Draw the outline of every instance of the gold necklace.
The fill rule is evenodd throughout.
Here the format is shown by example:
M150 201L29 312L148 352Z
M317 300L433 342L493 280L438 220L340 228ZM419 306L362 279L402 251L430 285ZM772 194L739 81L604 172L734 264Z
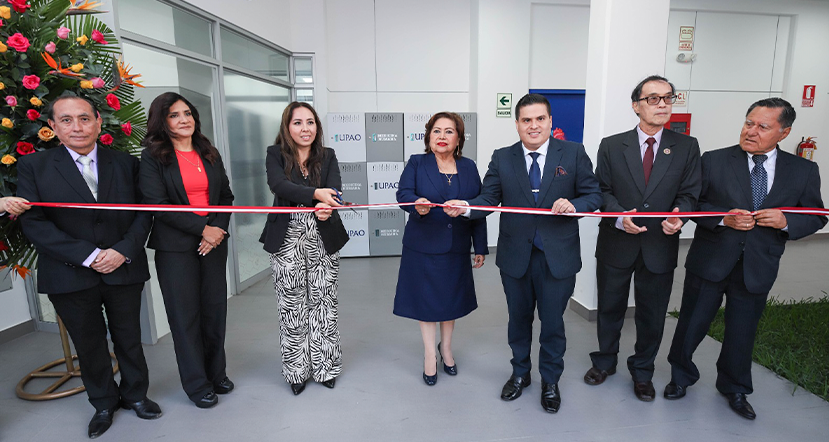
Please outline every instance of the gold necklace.
M199 161L197 158L197 163L194 163L187 158L184 154L177 150L176 149L176 153L181 155L179 156L184 159L184 160L192 165L197 168L198 172L200 173L202 172L200 159Z

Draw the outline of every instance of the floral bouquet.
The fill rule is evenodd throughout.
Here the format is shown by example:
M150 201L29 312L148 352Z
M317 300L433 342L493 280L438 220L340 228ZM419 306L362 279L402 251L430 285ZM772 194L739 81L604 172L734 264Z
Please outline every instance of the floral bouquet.
M95 103L103 122L99 145L121 151L136 152L146 132L146 114L139 101L134 101L133 87L142 87L136 80L140 75L130 73L130 67L124 64L112 30L94 16L100 3L93 3L89 0L0 0L0 164L0 196L15 195L17 179L16 161L22 156L46 149L57 147L61 144L48 124L44 109L57 97L68 94L85 97ZM9 266L24 278L34 265L36 256L35 248L22 233L19 219L4 215L0 220L0 266Z

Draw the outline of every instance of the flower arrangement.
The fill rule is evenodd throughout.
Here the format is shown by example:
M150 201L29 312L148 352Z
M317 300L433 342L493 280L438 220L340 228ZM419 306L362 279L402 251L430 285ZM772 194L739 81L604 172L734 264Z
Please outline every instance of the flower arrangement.
M94 16L100 3L93 3L89 0L0 0L0 120L0 196L15 195L17 179L16 161L22 156L59 146L60 142L48 125L45 110L51 101L62 95L69 94L86 97L96 104L103 122L99 144L112 149L136 153L146 132L146 114L140 102L134 100L134 87L143 87L135 79L141 75L130 73L131 68L123 63L118 45L112 30ZM36 261L36 250L21 231L19 219L4 215L0 220L0 267L10 266L24 278Z

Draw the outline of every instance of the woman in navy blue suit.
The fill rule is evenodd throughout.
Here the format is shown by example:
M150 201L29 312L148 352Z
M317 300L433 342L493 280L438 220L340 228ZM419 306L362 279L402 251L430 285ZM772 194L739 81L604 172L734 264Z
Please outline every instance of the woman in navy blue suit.
M457 375L457 367L452 354L452 335L455 320L468 314L477 307L469 249L474 245L474 268L480 268L488 251L485 219L471 220L464 217L450 218L441 210L432 210L428 203L440 203L452 199L470 199L480 194L481 182L476 165L471 159L461 157L464 140L464 126L462 118L455 113L441 112L434 115L426 125L425 140L425 154L412 155L400 178L397 200L402 203L408 202L423 203L402 208L410 213L403 239L403 247L393 314L419 320L424 347L424 363L423 380L428 385L435 385L437 378L436 323L440 323L441 341L437 348L443 359L445 372L450 375Z

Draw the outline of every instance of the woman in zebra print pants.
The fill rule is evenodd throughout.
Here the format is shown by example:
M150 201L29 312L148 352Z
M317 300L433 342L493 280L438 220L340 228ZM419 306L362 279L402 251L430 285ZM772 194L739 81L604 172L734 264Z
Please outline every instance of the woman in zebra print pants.
M280 318L280 334L283 375L296 396L303 391L308 379L312 379L334 389L335 381L342 368L336 296L339 264L339 251L348 240L348 235L336 210L323 210L341 204L337 189L342 185L337 159L333 149L323 147L322 142L324 138L319 118L313 107L303 102L293 102L286 107L275 144L267 149L266 167L269 186L274 195L274 206L320 207L324 209L312 213L270 214L260 240L270 254Z

